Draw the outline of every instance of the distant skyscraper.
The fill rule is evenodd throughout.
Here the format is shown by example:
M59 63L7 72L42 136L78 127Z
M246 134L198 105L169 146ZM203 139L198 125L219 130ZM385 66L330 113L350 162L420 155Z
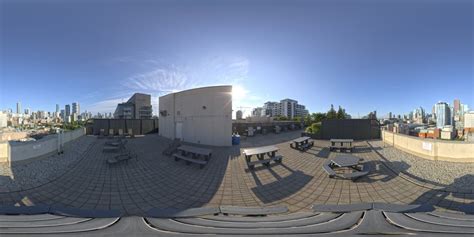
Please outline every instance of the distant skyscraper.
M455 99L453 105L454 109L453 107L454 110L453 111L455 116L458 115L459 115L460 109L460 101L459 99Z
M425 113L424 109L421 107L417 108L413 111L413 120L415 123L419 123L420 124L424 123Z
M80 106L78 102L74 102L73 104L72 102L72 113L78 114L79 116L80 112Z
M56 104L56 111L54 112L59 113L60 112L59 105L60 104Z
M70 105L65 105L65 116L67 117L71 115L71 109Z
M436 120L436 124L437 128L442 128L447 125L451 125L451 110L448 104L444 102L438 102L439 103L435 104Z
M30 109L28 108L27 107L24 111L25 114L28 115L30 114Z
M16 112L17 114L21 114L21 103L19 102L18 101L16 105L17 109L16 107Z

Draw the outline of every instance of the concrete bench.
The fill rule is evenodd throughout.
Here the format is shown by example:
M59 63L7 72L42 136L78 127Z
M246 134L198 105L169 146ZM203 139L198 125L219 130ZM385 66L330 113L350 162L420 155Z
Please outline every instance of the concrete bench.
M272 161L276 161L274 162L281 163L284 156L278 155L267 159L265 159L254 161L248 162L247 164L250 169L252 169L256 166L255 165L259 164L270 165L268 164Z
M344 213L358 211L362 211L371 210L373 205L371 204L373 203L359 203L357 204L352 204L338 205L326 204L314 205L312 206L312 210L316 212L327 212L340 213Z
M331 162L330 161L325 163L324 163L322 167L325 172L327 173L330 178L332 178L336 176L337 175L335 171L330 167Z
M231 214L232 215L254 216L263 216L275 214L279 214L288 212L288 208L285 206L262 207L250 207L228 206L221 206L220 208L220 212L225 215Z
M362 170L361 171L357 171L350 173L346 173L342 175L342 177L348 179L355 180L361 177L365 176L369 173L369 169L368 165L364 165Z
M217 215L220 211L221 210L217 207L201 207L197 208L182 209L172 208L153 208L147 211L147 213L146 213L148 217L161 218L180 218L195 217L209 215Z
M362 171L357 171L350 173L338 174L332 169L330 160L329 162L324 163L322 167L325 172L327 173L330 178L333 178L337 176L342 178L347 179L355 180L368 174L369 172L369 167L366 165L364 166Z
M175 160L176 161L180 160L184 160L186 163L188 165L192 163L199 164L201 169L207 164L207 161L196 159L191 158L187 157L184 156L176 153L174 153L173 156Z
M0 206L0 214L3 215L19 215L24 214L28 215L39 214L49 213L50 207L45 205L37 205L33 206Z
M107 161L108 164L110 165L119 163L124 161L128 163L128 159L129 160L133 158L137 158L135 154L135 156L132 156L132 154L127 153L129 154L123 154L108 158Z

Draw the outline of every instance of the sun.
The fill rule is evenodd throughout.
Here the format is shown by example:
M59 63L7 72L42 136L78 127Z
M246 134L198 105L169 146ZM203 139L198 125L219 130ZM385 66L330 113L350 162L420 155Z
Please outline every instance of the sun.
M245 88L239 85L233 85L232 88L232 96L233 100L240 100L244 99L248 92Z

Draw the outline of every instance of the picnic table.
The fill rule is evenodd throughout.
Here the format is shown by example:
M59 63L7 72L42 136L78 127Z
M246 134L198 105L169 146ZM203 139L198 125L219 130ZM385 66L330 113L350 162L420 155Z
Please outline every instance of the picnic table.
M308 148L314 145L314 143L313 142L309 143L309 141L310 137L305 136L303 137L302 137L292 140L291 144L290 142L290 147L297 149L301 149L300 150Z
M202 156L204 157L206 161L210 158L212 154L212 150L204 148L194 147L195 146L182 145L177 148L180 152L181 150L182 155L185 156L189 153L193 155L191 156L194 158L198 158Z
M352 143L355 141L352 139L330 139L331 144L330 146L330 150L335 149L340 149L338 150L346 149L350 150L352 152L353 147Z
M355 180L356 179L364 176L368 174L369 172L369 166L364 164L362 169L358 168L360 160L358 157L350 155L342 155L332 159L323 164L323 170L328 174L330 178L337 176L344 178ZM338 167L346 167L351 168L355 170L355 172L350 173L338 174L332 169Z
M358 157L350 155L341 155L343 156L338 156L332 159L331 160L332 164L333 164L339 167L347 167L354 168L358 165L360 160Z
M260 147L248 149L245 149L243 153L244 153L247 164L249 168L253 168L256 164L262 164L267 165L272 161L278 162L281 163L283 157L281 156L276 156L276 152L280 149L274 146L266 146L264 147ZM251 161L251 159L254 155L259 159L256 161ZM265 155L266 155L270 158L265 159Z

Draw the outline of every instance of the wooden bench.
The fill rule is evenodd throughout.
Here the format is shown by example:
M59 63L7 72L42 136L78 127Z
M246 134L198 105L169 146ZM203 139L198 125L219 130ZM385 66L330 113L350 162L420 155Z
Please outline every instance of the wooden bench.
M258 164L263 164L268 166L271 161L276 161L274 162L280 163L282 162L283 156L279 155L266 159L259 160L255 161L247 162L248 167L251 169L252 169Z
M207 161L203 160L195 159L191 158L175 153L174 152L173 156L175 160L176 161L180 160L184 160L186 163L186 165L189 165L191 163L199 164L201 169L207 164Z

